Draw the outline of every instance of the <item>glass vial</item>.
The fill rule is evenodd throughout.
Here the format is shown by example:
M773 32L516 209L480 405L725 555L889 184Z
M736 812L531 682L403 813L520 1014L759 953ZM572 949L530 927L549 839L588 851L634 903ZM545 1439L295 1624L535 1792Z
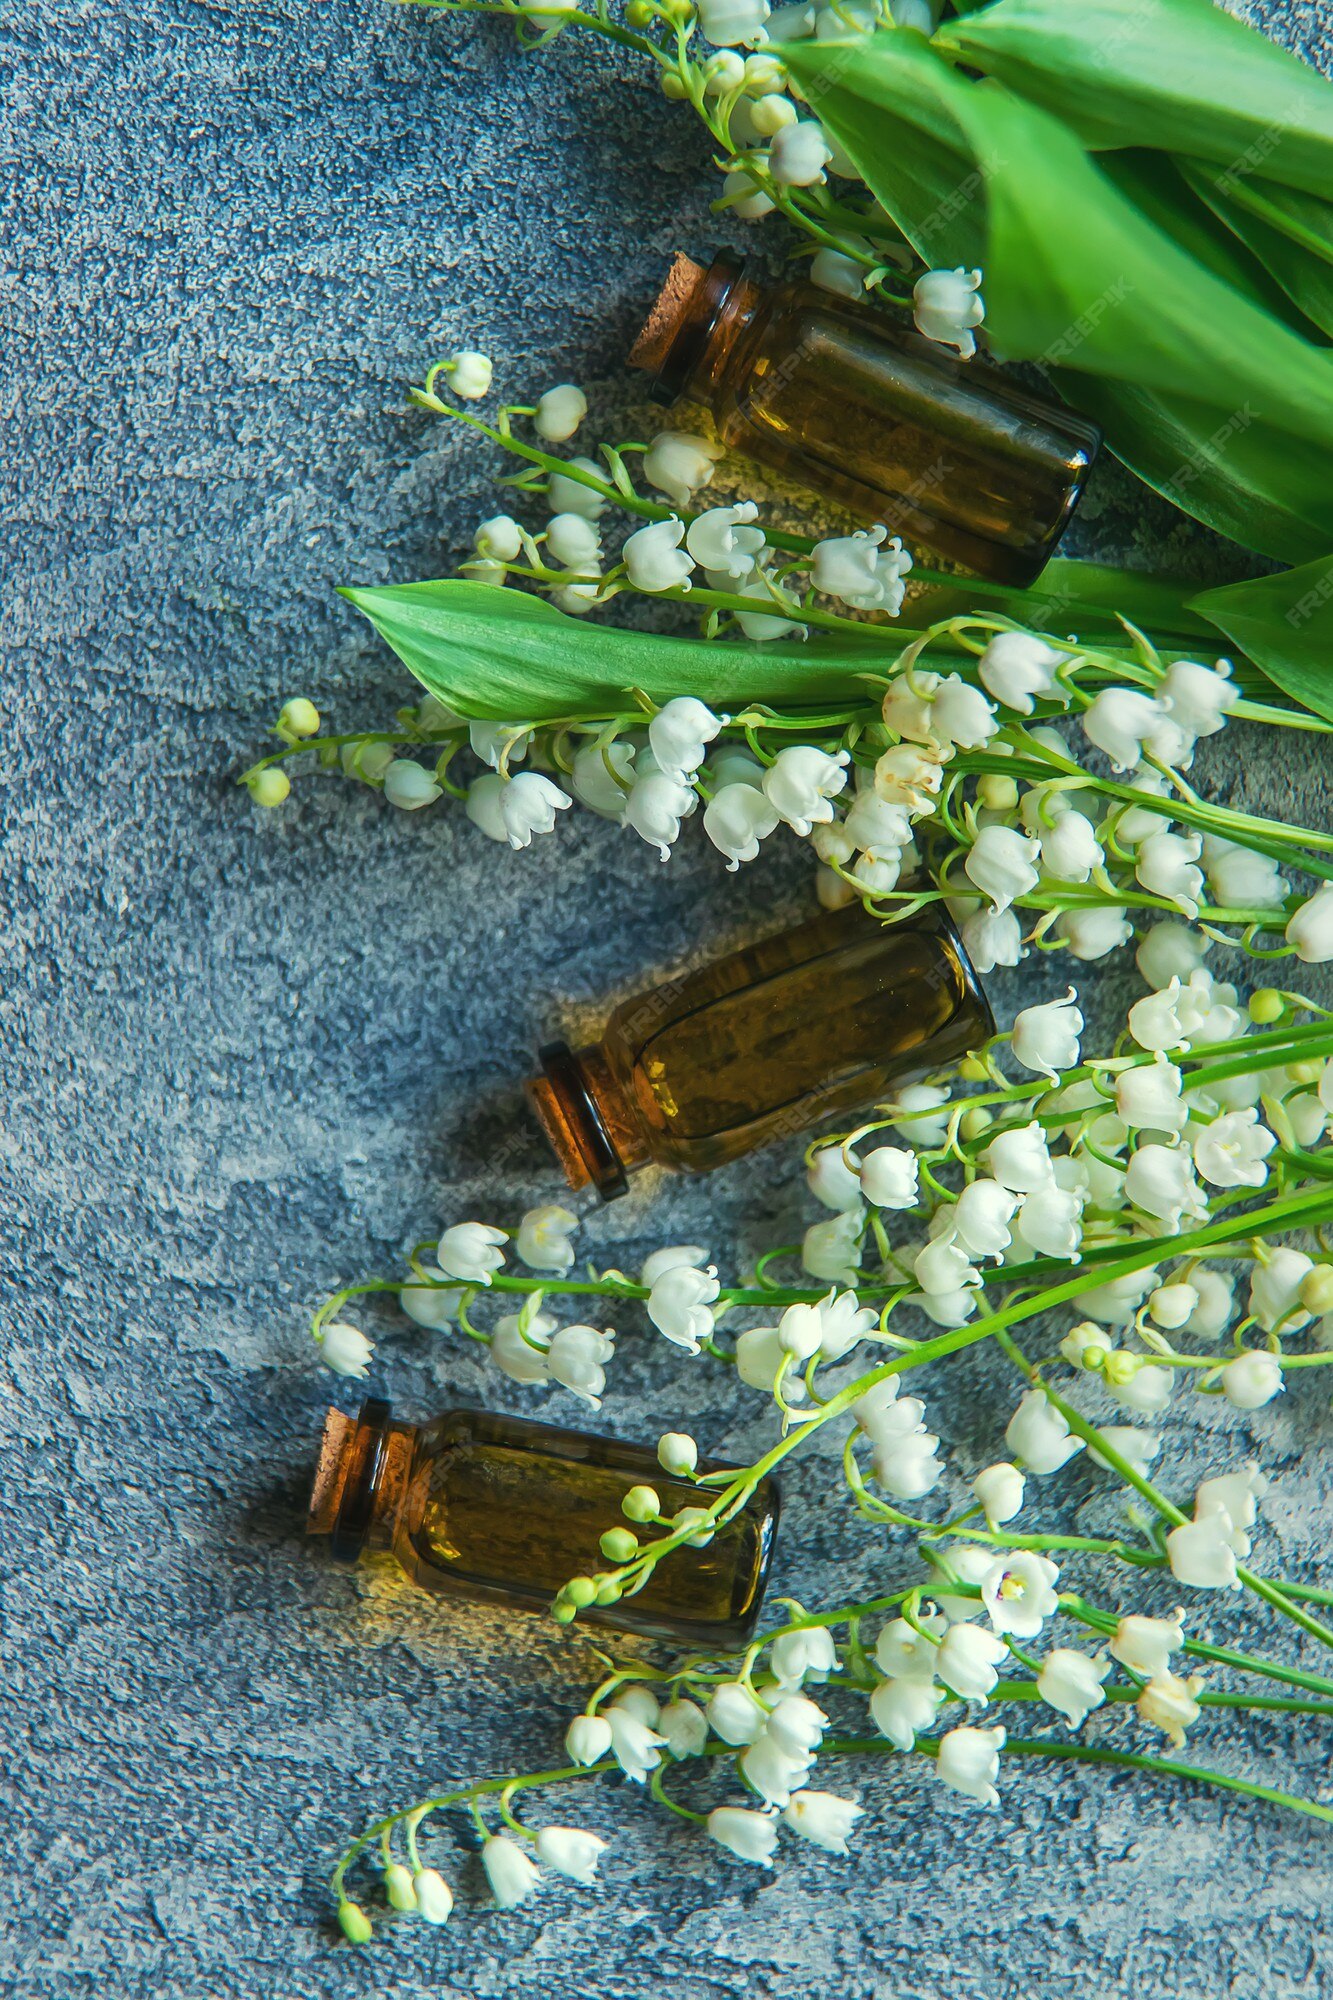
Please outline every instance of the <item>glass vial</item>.
M386 1401L367 1398L356 1418L329 1409L310 1502L307 1533L329 1536L334 1559L352 1563L365 1551L391 1551L414 1583L437 1593L481 1599L517 1609L545 1610L567 1580L606 1568L598 1544L604 1530L627 1523L620 1504L631 1487L645 1483L657 1490L665 1518L701 1502L697 1488L663 1473L653 1453L641 1446L501 1415L453 1410L422 1426L395 1420ZM753 1634L773 1553L780 1501L774 1482L763 1480L743 1510L702 1548L682 1547L661 1559L641 1592L611 1605L581 1611L580 1617L704 1651L743 1648ZM701 1464L703 1472L724 1469L715 1461Z
M600 1042L575 1052L560 1041L541 1050L542 1073L527 1082L528 1096L572 1188L593 1184L605 1200L625 1192L628 1172L651 1162L693 1172L712 1170L776 1138L799 1133L826 1116L861 1111L910 1077L965 1055L994 1034L994 1019L955 928L941 904L904 923L885 926L857 903L725 956L694 973L627 1000L612 1014Z
M1072 516L1101 442L1098 427L986 364L961 359L876 310L798 282L765 288L748 277L740 260L723 253L706 270L679 255L629 359L654 376L653 397L668 404L683 396L709 409L723 442L843 505L867 525L882 523L915 553L935 555L984 578L1024 588L1038 577Z

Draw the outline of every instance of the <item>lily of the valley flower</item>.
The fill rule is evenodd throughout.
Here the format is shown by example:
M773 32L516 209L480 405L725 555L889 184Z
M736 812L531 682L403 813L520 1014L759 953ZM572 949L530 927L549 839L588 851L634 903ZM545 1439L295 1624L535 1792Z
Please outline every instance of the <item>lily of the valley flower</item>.
M549 441L558 442L566 440L577 430L587 413L587 400L581 389L571 384L561 384L543 393L538 400L533 421L538 434Z
M630 581L635 589L650 594L674 589L689 590L691 573L695 566L693 557L680 547L685 535L685 524L676 516L666 520L652 522L627 537L622 548L622 555Z
M1011 1450L1026 1469L1039 1476L1045 1476L1057 1470L1083 1449L1083 1440L1071 1435L1065 1418L1039 1388L1025 1393L1006 1429L1005 1436Z
M767 1815L743 1808L718 1807L709 1813L705 1826L709 1836L741 1860L769 1868L777 1842L776 1821Z
M547 1367L551 1379L558 1382L597 1410L605 1384L605 1364L614 1355L614 1340L611 1332L603 1333L588 1325L573 1325L561 1329L551 1337L547 1351Z
M572 1762L583 1768L589 1768L602 1760L612 1748L612 1727L603 1715L580 1715L573 1720L566 1731L565 1748Z
M751 501L707 509L695 517L686 530L686 548L695 561L707 571L738 579L748 578L765 546L765 532L752 525L758 514L757 505Z
M320 1350L323 1361L335 1374L352 1379L366 1379L374 1352L374 1345L361 1330L349 1322L332 1322L324 1326L320 1338Z
M575 1253L570 1237L578 1222L578 1216L559 1204L543 1204L525 1212L515 1236L515 1248L519 1259L531 1269L564 1275L575 1263Z
M761 789L776 813L798 834L807 838L814 824L833 820L832 800L846 788L849 755L845 750L831 756L814 746L796 744L781 751L764 773Z
M703 762L708 744L717 737L724 722L707 705L693 697L675 697L666 703L650 721L648 729L649 746L660 770L678 778L691 779Z
M1299 959L1306 963L1325 963L1333 959L1333 884L1326 883L1298 908L1288 920L1284 934L1286 941L1294 950Z
M904 579L912 565L912 559L897 537L889 539L887 527L878 525L848 536L827 538L815 545L811 558L811 575L815 589L860 609L879 609L894 617L899 613L905 591Z
M905 1752L913 1748L918 1734L930 1728L945 1698L944 1693L929 1676L917 1677L889 1678L877 1685L870 1698L869 1711L876 1728L897 1748Z
M481 1856L484 1869L495 1901L503 1909L515 1907L533 1893L540 1879L536 1863L512 1840L502 1835L489 1837L483 1845Z
M1236 1407L1246 1410L1259 1409L1274 1399L1285 1387L1280 1363L1275 1355L1265 1350L1245 1350L1222 1369L1220 1378L1224 1397Z
M1053 1084L1058 1082L1061 1071L1078 1065L1080 1054L1080 1038L1085 1020L1076 1002L1075 989L1071 986L1063 999L1022 1009L1015 1017L1011 1044L1013 1056L1024 1068L1048 1076Z
M999 1767L999 1752L1007 1738L1004 1727L982 1728L963 1726L949 1731L941 1738L935 1766L937 1777L949 1788L986 1805L998 1806L999 1796L994 1783Z
M656 1726L672 1756L678 1760L701 1755L708 1738L708 1723L705 1714L696 1704L684 1699L678 1699L665 1705L661 1710Z
M995 1633L973 1623L957 1623L950 1626L941 1642L936 1658L936 1671L940 1680L961 1699L985 1703L998 1681L998 1666L1010 1656L1006 1642Z
M951 270L931 270L916 281L913 294L913 314L917 328L927 338L954 347L962 359L969 359L977 352L973 330L984 320L984 302L980 295L982 272L961 267Z
M1186 1680L1167 1672L1151 1680L1137 1701L1136 1708L1141 1718L1164 1733L1175 1748L1180 1749L1186 1745L1186 1729L1200 1716L1201 1708L1195 1697L1203 1683L1201 1677L1195 1675Z
M1056 672L1069 656L1030 634L1013 631L1000 631L992 637L978 662L978 674L983 686L997 700L1024 716L1032 714L1035 697L1046 697L1054 693Z
M1038 870L1035 864L1041 850L1039 841L1027 838L1013 827L993 824L982 827L963 861L964 872L999 912L1008 909L1015 899L1028 893L1038 882Z
M1058 1596L1053 1586L1059 1578L1058 1566L1045 1557L1029 1550L1019 1549L997 1558L981 1582L982 1598L992 1625L997 1633L1011 1633L1019 1637L1034 1637L1046 1619L1058 1610Z
M716 1266L710 1265L703 1269L682 1264L664 1271L651 1282L646 1311L653 1324L669 1341L693 1354L700 1353L701 1342L711 1336L715 1317L710 1309L720 1292Z
M444 359L443 370L454 393L466 400L479 400L489 392L493 376L493 365L489 357L476 350L458 350Z
M1016 1516L1021 1510L1024 1498L1025 1482L1022 1472L1008 1461L1000 1461L983 1469L972 1481L972 1489L991 1525L1001 1525Z
M661 1762L661 1751L666 1741L651 1725L632 1712L621 1699L614 1703L605 1713L610 1730L610 1748L625 1775L635 1783L643 1783Z
M666 772L653 771L635 779L622 805L621 823L637 832L649 845L656 846L662 861L668 861L672 847L679 836L682 820L694 811L699 797L693 788Z
M600 1856L609 1843L584 1829L552 1826L541 1829L535 1842L540 1862L582 1885L590 1886L594 1881Z
M437 1262L447 1276L470 1283L490 1285L492 1273L504 1264L504 1253L500 1247L508 1240L508 1233L485 1223L465 1222L451 1227L441 1234L436 1250Z
M1253 1107L1225 1113L1215 1119L1194 1139L1193 1154L1196 1167L1204 1180L1217 1187L1262 1187L1268 1175L1267 1160L1277 1143L1275 1135L1260 1123Z
M557 1331L557 1323L550 1315L538 1312L531 1315L526 1329L522 1328L520 1313L505 1314L496 1320L491 1332L490 1359L510 1379L525 1385L547 1384L551 1378L548 1350L549 1339Z
M735 1746L745 1746L755 1742L763 1730L768 1713L748 1687L738 1680L718 1684L707 1705L706 1714L709 1725L723 1741Z
M748 783L731 783L718 788L706 805L702 822L706 836L727 860L729 872L736 872L740 864L757 859L761 842L775 830L779 822L779 813L761 789Z
M385 771L383 781L384 794L391 804L403 811L415 811L430 805L442 796L442 789L428 770L411 759L398 758L390 762Z
M1184 1644L1183 1611L1178 1610L1165 1619L1132 1614L1120 1619L1115 1633L1108 1643L1108 1650L1115 1660L1146 1678L1159 1678L1169 1671L1170 1657Z
M668 431L659 433L652 441L643 459L643 473L649 484L665 494L677 506L686 508L695 492L711 483L717 461L723 456L723 446L695 434Z
M824 169L834 156L822 128L815 119L801 119L782 125L772 138L768 158L768 171L777 185L803 187L823 184L826 178Z
M1106 1698L1102 1684L1110 1673L1110 1663L1105 1653L1090 1657L1073 1648L1055 1647L1043 1662L1037 1681L1038 1691L1045 1702L1059 1711L1074 1728L1079 1727L1091 1711L1103 1704Z
M864 1810L858 1804L827 1792L804 1789L794 1795L782 1813L783 1822L794 1832L815 1845L839 1855L848 1854L848 1837Z
M1188 1148L1148 1143L1139 1145L1130 1158L1125 1174L1125 1195L1132 1204L1159 1221L1170 1234L1177 1231L1186 1216L1196 1220L1207 1217L1207 1203L1194 1177L1192 1157Z

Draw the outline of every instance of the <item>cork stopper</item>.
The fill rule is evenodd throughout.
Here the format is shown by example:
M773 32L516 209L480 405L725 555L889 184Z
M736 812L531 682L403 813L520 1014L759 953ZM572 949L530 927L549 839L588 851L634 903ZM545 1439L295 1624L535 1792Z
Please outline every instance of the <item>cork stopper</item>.
M630 365L649 373L659 372L706 276L704 269L687 255L677 253L656 301L628 356Z
M310 1535L331 1534L337 1517L351 1461L350 1447L357 1428L357 1420L334 1407L327 1412L310 1499L306 1531Z

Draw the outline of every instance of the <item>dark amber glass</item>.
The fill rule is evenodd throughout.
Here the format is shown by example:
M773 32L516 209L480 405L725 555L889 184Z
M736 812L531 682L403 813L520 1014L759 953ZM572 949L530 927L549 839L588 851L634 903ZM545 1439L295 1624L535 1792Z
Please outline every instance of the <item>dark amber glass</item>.
M844 506L867 525L881 522L914 552L942 558L984 578L1023 588L1036 580L1069 522L1101 442L1096 426L977 359L966 361L877 310L796 282L766 289L746 278L739 260L723 255L705 273L681 258L658 307L658 337L652 320L630 359L655 369L658 400L688 397L709 409L723 441Z
M330 1534L334 1556L351 1562L365 1550L391 1550L413 1581L429 1591L479 1598L517 1609L546 1610L564 1582L606 1568L598 1543L607 1528L627 1525L620 1503L633 1485L652 1485L666 1518L702 1503L697 1488L663 1473L653 1453L640 1445L488 1413L455 1410L421 1426L394 1420L388 1403L368 1398L356 1420L330 1410L310 1507L309 1532ZM702 1548L683 1547L661 1558L642 1591L613 1605L589 1607L580 1617L703 1650L740 1648L752 1637L773 1552L779 1509L777 1488L765 1479L742 1510ZM701 1464L701 1471L724 1469L716 1462Z
M542 1050L543 1073L529 1082L528 1093L572 1187L594 1184L606 1199L624 1191L627 1172L651 1161L688 1171L707 1171L834 1114L858 1112L910 1077L964 1055L994 1033L993 1017L953 924L940 905L905 923L884 926L857 903L714 961L699 971L637 996L616 1008L599 1043L573 1053L563 1042Z

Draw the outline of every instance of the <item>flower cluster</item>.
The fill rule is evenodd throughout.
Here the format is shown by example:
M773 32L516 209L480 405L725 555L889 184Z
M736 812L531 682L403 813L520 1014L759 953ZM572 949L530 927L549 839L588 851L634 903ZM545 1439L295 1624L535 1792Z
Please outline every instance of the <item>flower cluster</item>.
M345 1892L346 1870L379 1838L389 1907L443 1921L449 1892L415 1852L420 1820L446 1805L472 1808L494 1897L507 1908L537 1888L542 1869L590 1883L605 1842L575 1827L526 1829L511 1810L515 1789L617 1770L745 1863L771 1866L783 1833L843 1853L864 1809L818 1781L820 1763L876 1753L925 1755L943 1790L983 1807L997 1805L1007 1753L1078 1756L1088 1718L1120 1718L1085 1754L1099 1761L1151 1762L1151 1750L1120 1747L1126 1720L1178 1753L1208 1706L1244 1703L1211 1683L1215 1667L1287 1682L1295 1710L1321 1711L1319 1678L1211 1641L1212 1605L1248 1590L1329 1645L1333 1633L1283 1585L1249 1569L1268 1479L1220 1434L1213 1468L1178 1500L1153 1483L1164 1417L1181 1380L1233 1407L1238 1425L1284 1390L1289 1373L1333 1361L1333 1266L1308 1247L1333 1216L1327 1181L1333 1157L1333 1015L1298 995L1263 988L1247 1002L1201 967L1169 972L1149 940L1145 956L1162 981L1133 1004L1112 1055L1092 1057L1074 993L1029 1007L953 1078L910 1085L856 1129L815 1142L808 1155L808 1188L826 1217L809 1225L800 1252L806 1282L778 1283L766 1258L750 1284L726 1284L702 1245L664 1246L634 1276L591 1268L579 1282L701 1365L721 1363L775 1408L777 1440L752 1464L719 1477L700 1472L700 1447L684 1430L661 1436L658 1459L671 1478L697 1482L699 1503L669 1515L646 1484L625 1495L625 1524L602 1534L603 1567L566 1583L551 1606L561 1624L636 1590L677 1547L702 1545L784 1458L835 1425L849 1496L867 1521L916 1540L922 1579L886 1597L813 1617L799 1607L739 1661L616 1666L566 1732L567 1769L465 1789L393 1816L347 1851L335 1877L345 1929L358 1936L370 1918ZM514 1244L531 1277L505 1267L506 1232L472 1221L414 1252L408 1276L348 1287L315 1315L326 1361L364 1368L370 1347L343 1316L351 1299L390 1292L420 1326L457 1329L485 1343L510 1379L598 1398L613 1336L557 1324L541 1307L573 1269L573 1211L546 1205L522 1217ZM969 1465L943 1444L948 1403L904 1392L903 1375L991 1341L1020 1377L997 1456ZM1038 1489L1088 1469L1127 1495L1127 1535L1048 1534L1026 1524ZM1070 1585L1069 1563L1204 1596L1208 1611L1111 1606ZM730 1772L736 1794L699 1810L663 1790L672 1771ZM1038 1705L1072 1738L1052 1744L1011 1734L1012 1708ZM485 1330L471 1316L478 1299L522 1300ZM1036 1359L1016 1343L1025 1324L1046 1343ZM497 1793L507 1830L491 1831L483 1807ZM409 1867L389 1851L400 1826L410 1842Z

